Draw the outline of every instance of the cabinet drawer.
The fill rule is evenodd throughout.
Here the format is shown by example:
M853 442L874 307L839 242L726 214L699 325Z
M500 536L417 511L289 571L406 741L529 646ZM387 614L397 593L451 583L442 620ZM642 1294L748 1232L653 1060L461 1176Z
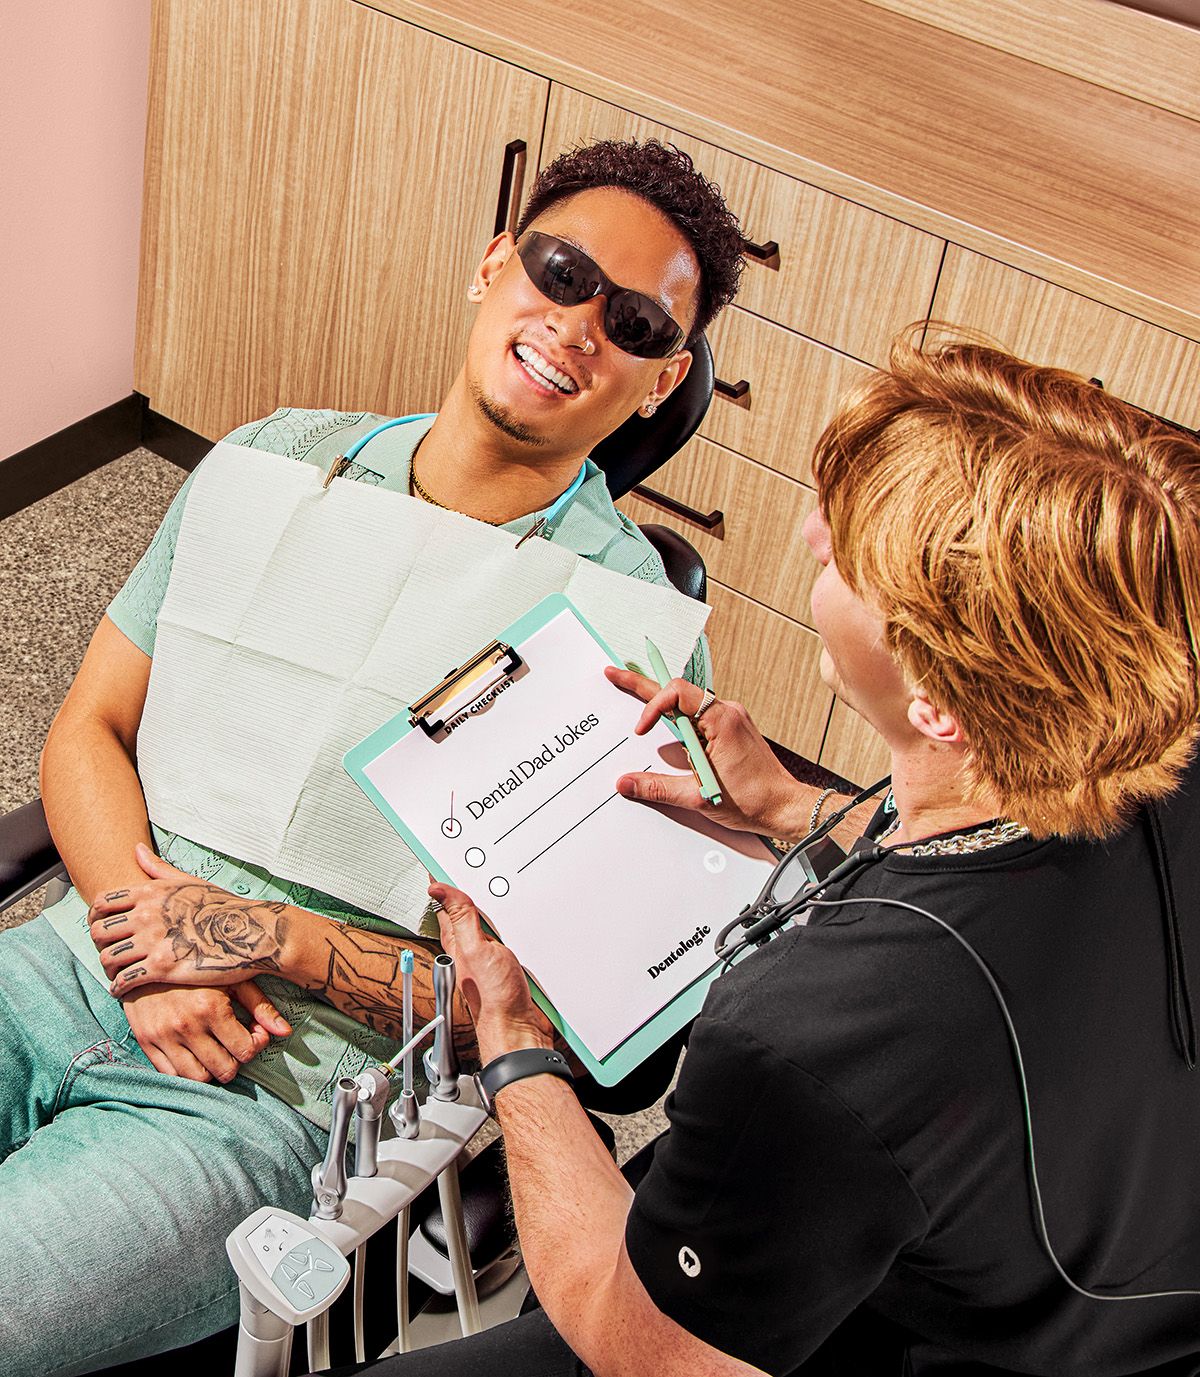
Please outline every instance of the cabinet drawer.
M891 757L886 743L871 725L839 699L834 699L819 764L862 788L887 774L891 768Z
M817 503L813 490L706 440L696 439L647 481L646 486L702 513L724 512L724 526L710 532L631 493L619 506L639 524L660 523L679 531L701 554L710 577L802 623L810 620L809 596L819 567L801 533L804 522Z
M866 365L735 307L723 312L709 332L717 378L730 385L746 382L750 389L738 400L716 393L699 434L810 485L812 449L846 392L873 371Z
M1192 428L1200 427L1200 344L1018 270L952 245L948 250L934 305L935 318L985 331L1019 356L1102 379L1106 389L1138 406Z
M738 301L747 309L875 364L883 363L890 338L907 323L927 316L945 241L795 179L557 84L552 87L542 158L543 166L564 149L600 138L657 138L674 144L692 156L698 168L720 185L747 238L761 245L773 240L778 246L777 267L748 260Z
M824 737L832 696L818 675L821 642L814 632L716 583L709 582L709 601L714 609L707 629L713 654L714 686L720 697L744 702L762 733L808 759L815 759Z

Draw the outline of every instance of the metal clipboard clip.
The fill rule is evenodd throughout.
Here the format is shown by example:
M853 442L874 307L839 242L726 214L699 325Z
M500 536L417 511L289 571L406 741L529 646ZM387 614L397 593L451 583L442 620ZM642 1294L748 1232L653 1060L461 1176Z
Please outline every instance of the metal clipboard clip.
M409 722L412 727L418 727L430 738L440 738L457 716L468 711L504 680L515 678L526 666L522 658L511 646L499 641L492 642L457 669L451 671L432 689L412 704L409 710Z

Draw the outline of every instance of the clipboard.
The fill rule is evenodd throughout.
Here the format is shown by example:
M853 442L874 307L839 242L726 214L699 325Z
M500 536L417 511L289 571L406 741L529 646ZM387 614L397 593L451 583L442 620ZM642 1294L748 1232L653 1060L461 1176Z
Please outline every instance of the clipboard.
M402 748L421 752L423 758L452 736L459 734L459 746L470 741L477 722L503 696L520 694L526 676L538 674L538 665L529 663L521 650L564 613L571 615L609 663L621 663L604 641L564 595L554 594L542 600L475 655L451 671L410 706L345 754L344 768L434 877L470 892L482 909L489 907L484 868L472 871L470 858L461 864L457 875L450 873L406 820L400 816L380 786L380 762L415 733L423 739ZM710 984L721 968L711 953L711 935L705 940L708 960L699 949L686 953L686 963L693 978L614 1046L597 1054L566 1020L537 982L537 970L529 981L533 998L598 1083L609 1086L619 1082L700 1011ZM731 834L709 820L680 814L689 846L704 848L715 831L734 852L719 851L721 856L733 855L727 875L724 860L710 868L707 861L718 852L706 851L703 862L714 873L702 880L693 874L690 883L712 885L713 902L720 909L710 915L712 932L753 896L774 859L766 846L748 834ZM463 829L452 809L439 828L444 839L457 838ZM730 888L744 880L745 892L740 901L731 896ZM560 789L532 810L536 814L564 791ZM589 787L594 787L603 777L603 765L591 775ZM679 739L670 722L665 722L667 740ZM501 841L528 819L523 819L503 834ZM610 765L610 779L625 771ZM588 755L585 749L575 754L580 761ZM433 831L426 818L426 837ZM686 964L680 951L680 972ZM669 816L675 810L655 810Z

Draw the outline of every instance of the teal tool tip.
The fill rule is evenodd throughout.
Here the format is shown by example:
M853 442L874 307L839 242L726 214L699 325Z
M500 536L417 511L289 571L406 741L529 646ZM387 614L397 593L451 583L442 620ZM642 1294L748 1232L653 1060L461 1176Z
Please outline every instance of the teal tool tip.
M402 974L409 974L413 973L414 967L414 955L412 951L408 949L404 949L401 953L400 958L400 969Z

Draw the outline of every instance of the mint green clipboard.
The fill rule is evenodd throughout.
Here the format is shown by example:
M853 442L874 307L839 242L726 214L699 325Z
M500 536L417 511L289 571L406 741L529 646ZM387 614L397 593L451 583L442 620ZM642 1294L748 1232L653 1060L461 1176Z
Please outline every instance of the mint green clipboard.
M538 987L530 981L531 995L596 1081L608 1087L619 1082L700 1012L710 984L720 972L720 963L714 960L713 966L649 1020L603 1058L597 1059L585 1046ZM469 877L465 887L440 866L365 774L365 767L415 729L404 710L347 752L342 761L347 772L435 878L469 891ZM598 633L564 594L550 594L495 638L519 651L522 644L564 610L573 614L615 666L621 663Z

